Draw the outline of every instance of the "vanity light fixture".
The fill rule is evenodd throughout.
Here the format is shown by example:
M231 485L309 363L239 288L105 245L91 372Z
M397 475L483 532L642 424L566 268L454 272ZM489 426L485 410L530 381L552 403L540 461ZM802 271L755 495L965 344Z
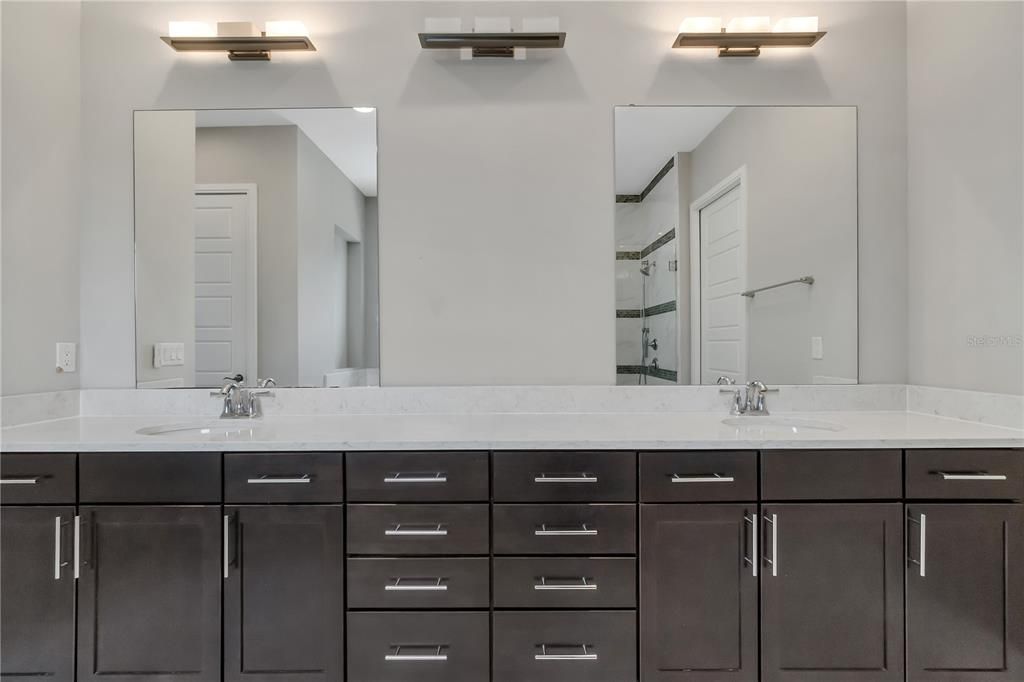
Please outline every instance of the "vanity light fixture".
M425 32L418 34L421 47L425 49L444 50L459 50L463 59L486 57L525 59L525 49L541 49L563 48L566 34L558 30L558 18L552 17L524 18L522 32L512 29L511 20L505 17L477 17L474 22L474 31L466 32L461 30L461 20L457 18L428 18Z
M732 19L723 29L721 18L696 17L684 19L672 48L701 48L716 47L719 51L719 57L757 57L762 47L809 47L817 43L827 32L819 31L818 17L796 17L779 19L772 30L769 17L739 17Z
M181 52L206 51L225 51L231 61L269 61L271 51L316 51L303 23L298 21L266 21L266 30L257 35L251 24L244 22L222 22L218 24L216 32L208 23L184 21L180 22L170 22L168 35L160 38L175 50Z

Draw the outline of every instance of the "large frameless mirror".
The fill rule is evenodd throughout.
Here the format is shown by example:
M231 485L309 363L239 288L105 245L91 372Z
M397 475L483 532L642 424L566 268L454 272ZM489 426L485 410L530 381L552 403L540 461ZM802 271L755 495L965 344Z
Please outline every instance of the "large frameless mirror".
M373 108L137 111L134 116L136 341L137 386L141 388L220 387L226 378L241 375L246 386L272 377L279 386L354 386L379 384L377 185L377 115Z
M759 380L771 384L845 384L858 382L858 304L857 113L855 107L681 106L628 106L615 108L616 371L618 384L707 384Z

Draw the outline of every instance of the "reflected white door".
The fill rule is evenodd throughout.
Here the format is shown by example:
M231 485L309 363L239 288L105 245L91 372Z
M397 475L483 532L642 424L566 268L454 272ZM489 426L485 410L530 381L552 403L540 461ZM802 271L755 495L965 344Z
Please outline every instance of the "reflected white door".
M738 184L699 210L700 262L700 384L713 384L719 376L729 377L739 384L747 381L747 339L746 300L739 294L744 290L746 278L745 247L745 229L741 195L744 189Z
M249 383L255 382L255 297L255 229L255 196L247 191L220 191L197 189L194 203L195 241L195 386L221 386L225 377L241 373Z

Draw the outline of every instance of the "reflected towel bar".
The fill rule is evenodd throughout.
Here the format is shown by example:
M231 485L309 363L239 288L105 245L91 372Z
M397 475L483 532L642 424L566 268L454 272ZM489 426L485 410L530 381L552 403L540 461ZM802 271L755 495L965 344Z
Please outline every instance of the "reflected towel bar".
M792 284L801 283L813 285L815 280L813 276L807 275L799 278L759 288L741 292L741 296L752 298L758 293L764 291Z

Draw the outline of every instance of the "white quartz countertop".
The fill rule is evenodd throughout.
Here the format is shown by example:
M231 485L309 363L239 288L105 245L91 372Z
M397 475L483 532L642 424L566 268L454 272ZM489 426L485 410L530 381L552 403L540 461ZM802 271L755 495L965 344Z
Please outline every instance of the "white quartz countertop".
M391 414L336 416L271 416L249 422L183 417L74 417L0 429L0 450L11 452L174 451L308 451L573 449L713 449L995 447L1024 447L1024 431L903 411L776 413L768 420L790 422L781 426L759 417L744 417L743 426L724 425L727 414L703 412L677 413L502 413L471 414ZM186 429L157 435L140 435L140 428L179 425Z

